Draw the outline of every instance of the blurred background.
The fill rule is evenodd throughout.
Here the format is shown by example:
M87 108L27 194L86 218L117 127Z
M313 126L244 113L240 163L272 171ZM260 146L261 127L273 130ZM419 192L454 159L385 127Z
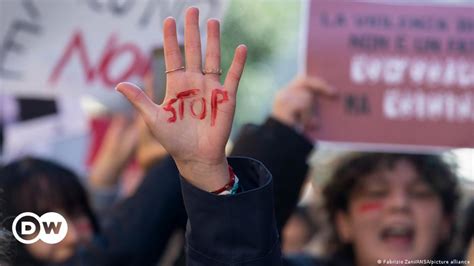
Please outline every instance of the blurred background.
M244 42L249 48L248 62L239 89L237 112L235 116L232 139L244 123L261 123L270 112L275 92L290 81L300 71L304 71L302 53L304 31L302 13L307 5L307 1L293 0L166 1L118 1L98 0L70 1L30 1L0 0L1 14L0 37L2 41L1 51L0 108L3 142L0 158L5 163L26 153L34 153L60 160L84 175L87 171L87 161L94 143L93 120L108 112L132 113L128 103L113 91L113 85L97 80L84 82L86 66L97 61L102 48L110 39L109 34L114 33L140 44L144 39L146 44L139 48L144 55L151 56L155 49L154 67L158 81L155 80L155 90L162 91L163 78L160 66L161 36L161 20L168 15L179 16L187 5L196 5L202 9L200 22L209 17L222 18L222 64L224 71L229 67L235 46ZM43 73L41 69L57 67L61 64L44 63L67 54L65 47L73 47L75 34L83 26L83 46L90 50L90 62L82 61L79 50L72 51L56 83L51 82L53 69ZM472 149L457 149L449 152L458 162L460 174L467 180L474 181L474 154ZM144 30L137 31L125 25L117 26L110 22L102 22L101 31L86 22L85 15L98 22L116 17L125 23L134 22L144 25ZM473 5L474 1L466 0L452 1L415 1L419 3L428 3L456 5ZM143 84L143 71L124 76L128 80ZM67 11L80 10L74 17L68 18L67 12L55 12L55 8ZM113 61L116 65L127 64L127 55ZM31 73L21 76L22 81L18 83L16 75L23 69ZM120 77L120 66L110 74ZM32 76L31 71L45 74ZM72 21L76 17L81 16L81 21ZM60 92L47 87L61 88ZM46 14L53 14L48 21ZM49 77L49 82L40 83ZM401 1L406 4L414 1Z
M243 125L250 123L260 124L269 116L276 92L290 82L295 76L304 72L305 61L304 56L306 22L304 16L308 3L302 0L134 0L0 0L0 166L26 155L34 155L51 159L67 166L83 177L91 176L91 169L114 115L120 114L131 119L134 115L132 108L124 98L114 91L114 85L121 81L135 82L144 88L151 86L158 102L163 93L165 79L161 41L162 20L168 16L176 16L178 23L178 35L182 42L182 15L187 6L198 6L201 11L201 26L208 18L215 17L221 19L221 39L223 78L230 64L236 46L244 42L249 48L247 64L239 87L238 102L231 139L231 143ZM446 158L456 164L465 198L474 197L474 149L463 148L444 151ZM140 171L136 171L136 162L132 162L121 180L122 194L129 194L139 182ZM319 190L308 183L303 193L299 213L313 213L308 208L321 208L312 204ZM474 6L474 0L418 1L395 1L406 4L466 5ZM318 153L310 158L310 164L324 167L327 158L331 158L334 152L319 145ZM314 173L312 178L317 184L323 182L322 178ZM318 224L318 217L309 218L303 214L304 218ZM123 137L124 142L128 137L119 133L115 137L115 141ZM116 128L123 127L123 122L114 121ZM147 70L152 70L153 78L147 77ZM109 149L109 156L114 157L114 149ZM304 227L295 220L295 228Z

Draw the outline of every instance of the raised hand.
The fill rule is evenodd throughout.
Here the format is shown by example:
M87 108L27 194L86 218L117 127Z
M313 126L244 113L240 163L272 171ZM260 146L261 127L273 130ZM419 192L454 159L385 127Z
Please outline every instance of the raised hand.
M199 188L209 191L215 190L225 185L229 178L228 167L224 149L229 136L233 119L235 108L237 87L245 64L247 49L243 44L237 47L232 64L225 79L224 86L220 82L220 35L219 22L211 18L207 23L207 44L204 70L202 66L201 45L199 29L199 12L197 8L188 8L185 17L185 51L186 65L184 65L177 39L175 20L170 17L165 19L163 33L165 60L167 72L166 95L163 103L159 105L152 102L141 89L130 83L121 83L117 85L117 90L126 96L139 112L157 139L173 157L181 174L190 182Z
M300 76L291 81L286 87L278 91L273 104L272 112L271 116L290 127L294 128L299 131L311 134L318 125L317 117L314 114L315 100L317 96L332 97L336 95L336 91L321 78L317 77Z
M136 127L137 123L133 123L130 119L122 115L114 115L105 135L103 142L100 147L96 158L92 166L89 179L90 186L97 188L107 188L116 185L120 176L122 171L126 168L127 164L132 157L137 146L138 138L138 131Z

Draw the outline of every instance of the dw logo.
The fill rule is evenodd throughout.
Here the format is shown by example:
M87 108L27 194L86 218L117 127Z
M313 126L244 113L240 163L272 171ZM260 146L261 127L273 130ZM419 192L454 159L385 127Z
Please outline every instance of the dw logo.
M15 238L20 242L24 244L31 244L41 240L46 243L51 244L56 244L63 240L67 234L68 228L67 222L63 216L55 212L49 212L44 214L40 217L34 213L28 212L24 212L17 216L13 222L12 227L12 231ZM17 232L19 228L20 234Z

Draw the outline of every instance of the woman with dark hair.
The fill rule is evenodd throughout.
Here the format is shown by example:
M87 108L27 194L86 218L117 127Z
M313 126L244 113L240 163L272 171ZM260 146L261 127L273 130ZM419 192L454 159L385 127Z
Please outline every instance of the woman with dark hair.
M458 196L457 178L452 167L436 155L397 154L381 153L353 153L340 160L330 180L323 190L323 196L330 219L335 231L332 254L329 261L336 265L376 265L381 263L388 264L416 264L423 260L439 260L449 258L449 242L452 235Z
M87 243L91 241L93 236L99 232L99 226L89 204L86 192L75 174L69 170L59 165L49 161L33 158L26 158L7 165L0 170L0 188L4 189L2 197L5 201L3 213L4 227L11 228L15 217L24 212L33 212L39 216L48 212L58 212L66 219L68 225L68 232L64 240L55 245L50 245L40 241L27 245L23 245L17 242L15 264L22 265L30 265L35 264L39 261L50 262L62 262L71 257L80 243Z
M53 245L38 241L32 244L22 244L17 241L12 241L12 253L11 260L14 265L151 265L159 259L166 247L168 240L175 229L184 227L186 216L181 196L177 169L171 158L167 157L153 165L145 176L136 193L113 207L100 226L90 206L86 192L76 175L67 169L53 162L35 158L26 158L12 163L0 169L0 187L3 191L0 196L3 205L0 217L3 228L9 231L16 216L24 212L32 212L39 216L48 212L57 212L65 218L69 228L64 239L58 243Z
M325 208L328 213L334 237L327 245L327 257L319 258L302 255L284 258L283 265L334 266L344 266L348 265L367 266L384 264L397 265L414 265L423 260L449 260L450 256L458 254L450 254L450 241L452 236L459 194L457 177L452 166L437 155L374 153L348 153L334 161L333 170L328 182L323 189L323 197ZM253 148L261 151L253 153L255 158L261 160L273 175L276 188L285 189L295 187L291 184L305 179L306 173L305 159L309 154L311 143L302 144L302 136L296 131L286 127L277 117L272 117L264 124L246 135L245 141L237 142L235 150L248 153L249 149L246 144L255 144ZM289 195L279 194L282 198L274 200L288 203L288 197L297 194L287 189ZM278 152L269 149L278 146ZM267 146L267 150L262 149L262 143ZM293 164L299 168L286 167ZM288 206L289 211L295 207Z
M456 175L452 166L437 155L374 153L348 153L332 162L329 182L323 187L323 200L334 232L332 241L327 244L328 258L313 258L306 256L293 256L284 260L287 265L356 265L360 266L386 264L417 264L416 260L427 260L446 259L450 257L450 246L459 195ZM304 179L307 173L306 159L313 145L302 133L302 129L310 129L318 125L311 114L314 107L311 99L319 95L331 95L335 92L324 81L306 77L297 79L276 95L271 119L248 135L245 142L236 143L236 149L247 150L246 143L254 143L259 152L255 152L255 158L264 162L274 177L274 184L285 183L289 186L293 182ZM258 143L265 143L267 150L263 149ZM318 171L330 169L314 169ZM273 150L269 147L279 147Z
M456 175L452 166L437 155L374 153L349 153L333 162L329 181L323 188L323 199L334 232L332 241L327 244L328 258L314 258L306 256L294 256L284 259L286 265L351 265L366 266L384 264L417 264L416 260L443 259L449 258L450 239L452 235L459 194ZM253 157L263 162L273 176L273 181L277 188L292 187L292 183L304 181L308 169L306 162L313 145L301 130L317 127L317 120L313 119L313 99L318 95L333 95L334 91L324 81L314 78L303 77L295 80L289 86L278 92L270 119L247 134L245 141L237 142L235 150L242 155L252 149L248 144L253 145ZM287 196L282 196L277 202L288 202ZM292 191L286 190L290 196L296 194ZM287 207L293 209L296 204ZM318 171L330 169L314 169Z

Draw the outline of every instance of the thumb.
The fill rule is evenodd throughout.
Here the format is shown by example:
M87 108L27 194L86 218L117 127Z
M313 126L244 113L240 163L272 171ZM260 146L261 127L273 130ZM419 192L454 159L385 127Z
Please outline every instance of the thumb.
M144 91L139 88L139 87L132 83L126 82L122 82L117 85L115 89L119 92L123 94L132 104L136 110L138 110L143 118L147 121L152 121L152 117L158 109L157 110L156 106L145 93Z

